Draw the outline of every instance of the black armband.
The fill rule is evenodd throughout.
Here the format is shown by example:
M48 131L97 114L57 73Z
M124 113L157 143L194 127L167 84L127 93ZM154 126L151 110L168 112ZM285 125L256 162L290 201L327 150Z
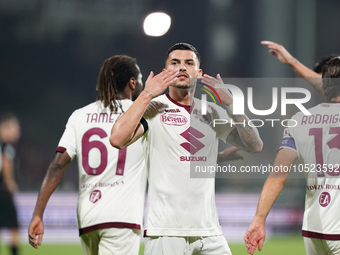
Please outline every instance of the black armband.
M148 124L146 120L142 117L140 121L141 125L142 124L144 132L143 131L143 135L147 132L148 128Z

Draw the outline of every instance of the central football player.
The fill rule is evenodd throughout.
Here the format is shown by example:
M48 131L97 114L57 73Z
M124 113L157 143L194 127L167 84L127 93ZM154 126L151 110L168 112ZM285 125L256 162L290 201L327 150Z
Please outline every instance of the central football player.
M218 140L221 139L251 153L259 152L262 148L262 142L256 129L245 125L219 125L214 127L207 120L212 118L219 119L231 119L223 108L213 105L209 105L207 116L201 117L200 101L192 97L197 78L203 78L203 82L210 85L223 82L218 75L218 79L205 75L200 68L200 55L192 45L184 43L179 43L172 46L168 51L166 57L165 67L161 73L155 76L151 73L146 82L146 87L136 100L115 124L112 129L110 141L114 147L123 148L141 138L144 145L149 184L148 201L145 219L145 236L147 237L145 245L145 254L167 254L171 255L194 254L231 254L228 244L222 233L218 218L215 202L215 178L190 178L190 172L191 156L205 156L206 160L202 163L209 165L216 165L218 145ZM223 103L228 107L232 108L233 99L222 89L219 94ZM234 122L247 122L247 117L242 115L232 115ZM159 96L168 88L170 93Z

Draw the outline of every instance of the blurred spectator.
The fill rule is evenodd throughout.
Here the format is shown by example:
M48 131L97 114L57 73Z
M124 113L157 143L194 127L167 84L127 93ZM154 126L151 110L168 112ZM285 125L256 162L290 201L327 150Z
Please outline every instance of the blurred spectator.
M11 238L11 255L18 255L19 234L19 230L18 223L17 214L13 199L13 193L17 192L18 188L14 178L14 164L15 150L12 144L16 142L20 137L20 125L18 120L16 116L11 113L5 113L0 116L0 186L0 228L6 228L10 230Z

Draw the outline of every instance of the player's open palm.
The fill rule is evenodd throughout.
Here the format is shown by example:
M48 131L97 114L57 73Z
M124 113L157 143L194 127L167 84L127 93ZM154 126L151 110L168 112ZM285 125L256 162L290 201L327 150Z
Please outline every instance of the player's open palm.
M161 94L172 84L176 81L178 73L178 71L172 69L168 69L156 75L151 71L150 75L148 77L145 84L145 91L147 91L147 93L151 94L152 97L155 97Z
M245 243L247 248L247 252L250 254L254 254L256 247L258 247L258 250L261 251L262 249L263 243L265 239L265 229L263 224L260 224L256 222L253 222L249 227L244 237Z
M270 53L278 58L278 59L281 63L290 65L295 59L283 46L274 42L268 41L262 41L261 44L263 45L267 45L269 49L269 53Z
M29 228L28 233L29 231L29 242L31 246L37 249L38 245L40 246L42 242L42 239L44 231L44 225L42 219L39 217L34 217L31 222Z
M219 74L217 74L216 78L213 77L206 74L204 74L202 78L202 83L206 85L208 85L206 88L210 90L210 89L208 86L212 87L214 88L216 84L223 84L223 81ZM228 106L233 103L232 95L230 93L227 89L219 88L215 88L216 91L220 97L222 102L226 105Z

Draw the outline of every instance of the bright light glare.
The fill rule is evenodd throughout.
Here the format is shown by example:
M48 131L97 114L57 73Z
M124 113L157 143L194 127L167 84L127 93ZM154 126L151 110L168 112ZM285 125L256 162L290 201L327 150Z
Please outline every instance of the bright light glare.
M147 16L144 21L144 25L143 25L145 33L150 36L161 36L165 34L169 29L171 24L171 20L170 16L164 13L158 12L154 13L152 13Z

